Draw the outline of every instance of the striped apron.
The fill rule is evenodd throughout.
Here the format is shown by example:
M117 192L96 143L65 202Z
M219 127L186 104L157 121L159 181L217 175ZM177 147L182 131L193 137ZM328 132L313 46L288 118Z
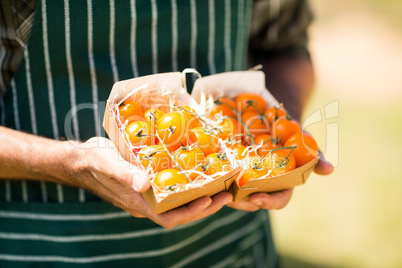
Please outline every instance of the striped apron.
M55 139L72 136L79 141L95 136L105 136L101 123L106 100L114 82L121 80L160 72L179 71L187 67L194 67L203 75L245 68L249 24L251 18L252 0L154 0L86 1L38 0L31 36L19 68L0 103L0 123L7 127ZM277 260L273 246L268 214L264 211L251 213L225 208L213 215L192 223L167 230L146 219L137 219L84 190L52 183L22 181L0 181L0 267L36 266L41 267L53 266L67 267L84 265L102 267L117 265L140 267L210 267L274 266Z

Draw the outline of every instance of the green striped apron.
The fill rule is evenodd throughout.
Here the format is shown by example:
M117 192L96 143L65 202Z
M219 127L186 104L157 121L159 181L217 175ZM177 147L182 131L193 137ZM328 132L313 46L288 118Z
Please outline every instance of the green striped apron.
M179 71L187 67L194 67L203 75L245 68L248 30L251 17L252 0L158 0L82 1L40 0L37 5L32 33L21 64L0 104L0 123L7 127L55 139L66 138L84 140L94 136L105 136L101 123L106 99L114 82L125 79L160 72ZM225 208L210 217L185 225L166 230L147 219L137 219L84 190L50 183L22 181L1 181L0 186L0 267L11 267L84 266L109 267L113 265L140 267L210 267L275 266L276 256L273 247L268 214L264 211L251 213Z

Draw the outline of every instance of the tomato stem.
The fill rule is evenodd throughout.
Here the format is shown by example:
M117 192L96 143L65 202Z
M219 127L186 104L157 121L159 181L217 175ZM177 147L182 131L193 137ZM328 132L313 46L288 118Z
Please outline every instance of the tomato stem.
M293 151L293 150L297 148L297 146L290 146L288 147L283 147L275 148L268 150L262 150L262 152L269 152L260 160L262 161L266 158L271 155L272 152L276 151L289 149L291 150L289 154L285 157L288 158Z
M184 170L167 148L166 145L162 139L160 138L157 127L155 125L156 130L155 132L158 139L165 150L174 163L176 167L177 167L182 171L184 171ZM190 177L184 172L184 174L186 177L188 181L188 182L192 183L192 181Z
M247 132L246 134L250 139L252 141L253 145L257 145L253 136L249 130L245 123L241 118L241 113L246 109L249 107L249 103L248 103L246 108L242 110L240 114L232 107L228 104L224 102L219 102L223 105L225 105L228 107L236 114L237 118L236 118L241 124L246 131ZM257 111L259 115L260 113L258 107L257 107L252 104L250 105L253 106ZM251 100L249 100L252 102L255 102ZM218 99L219 101L219 98Z

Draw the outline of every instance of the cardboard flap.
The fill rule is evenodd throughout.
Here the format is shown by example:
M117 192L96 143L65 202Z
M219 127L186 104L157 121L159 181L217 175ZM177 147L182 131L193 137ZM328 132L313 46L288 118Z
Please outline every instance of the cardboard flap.
M272 192L279 191L291 188L298 185L304 184L308 177L314 169L318 161L318 157L308 163L294 170L279 176L264 178L266 179L261 179L251 180L243 185L242 187L239 187L237 183L233 183L232 187L230 190L234 196L234 201L236 202L240 201L247 200L249 195L253 193L260 192Z
M239 167L235 169L229 173L234 175L229 176L225 181L225 190L229 190L231 186L234 181L235 180L236 180L241 173L241 167Z
M318 163L319 159L319 157L316 158L310 162L311 164L311 166L302 173L302 176L303 182L304 184L307 180L312 171L313 171Z
M110 94L108 100L108 104L112 103L112 102L116 103L120 102L123 98L147 87L158 88L162 90L176 90L182 88L182 77L180 72L172 72L170 73L166 73L150 75L145 76L116 82L113 86Z
M138 166L140 165L134 160L134 156L122 134L121 134L113 115L112 114L108 106L106 106L105 111L103 122L103 127L108 135L110 140L113 141L113 142L119 151L122 157L127 161Z
M194 85L192 93L193 98L199 103L201 103L204 96L211 95L215 99L224 95L230 98L234 97L240 93L249 92L260 94L265 100L269 106L277 105L278 101L270 94L265 85L265 74L261 71L249 70L251 71L239 71L229 72L211 75L197 79Z
M162 213L190 202L201 197L206 196L211 196L223 191L227 190L233 182L240 171L239 169L235 169L224 175L201 186L189 189L185 191L170 194L160 200L157 199L157 196L152 188L143 194L144 199L146 200L152 211L156 214Z

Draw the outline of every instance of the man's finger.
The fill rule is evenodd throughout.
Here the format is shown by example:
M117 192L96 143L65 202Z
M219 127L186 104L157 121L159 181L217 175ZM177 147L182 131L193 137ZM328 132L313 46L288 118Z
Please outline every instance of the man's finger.
M248 201L240 201L238 202L231 202L227 204L227 206L232 208L245 211L252 212L256 211L260 209L261 208Z
M140 168L128 162L122 157L114 144L108 139L101 137L94 137L85 142L82 149L96 149L90 151L100 160L91 164L95 165L95 169L102 172L109 177L113 178L126 185L133 188L136 192L145 192L150 186L150 182L148 177L146 173Z
M293 188L285 190L271 193L257 193L250 195L249 200L251 203L263 209L281 209L285 207L289 202L293 191Z
M319 160L317 166L316 166L314 171L316 174L323 175L327 175L331 174L334 170L334 168L332 165L332 164L325 160L325 159L321 152L319 152Z
M194 219L207 207L212 203L212 199L209 197L202 197L193 201L187 205L182 206L178 208L174 209L168 211L150 218L160 225L168 229L172 228L178 225L189 223L190 219Z
M207 216L213 214L219 210L225 205L232 201L233 199L232 195L228 192L221 192L211 197L212 201L212 202L210 205L203 209L203 212L200 214L198 218L202 218Z

